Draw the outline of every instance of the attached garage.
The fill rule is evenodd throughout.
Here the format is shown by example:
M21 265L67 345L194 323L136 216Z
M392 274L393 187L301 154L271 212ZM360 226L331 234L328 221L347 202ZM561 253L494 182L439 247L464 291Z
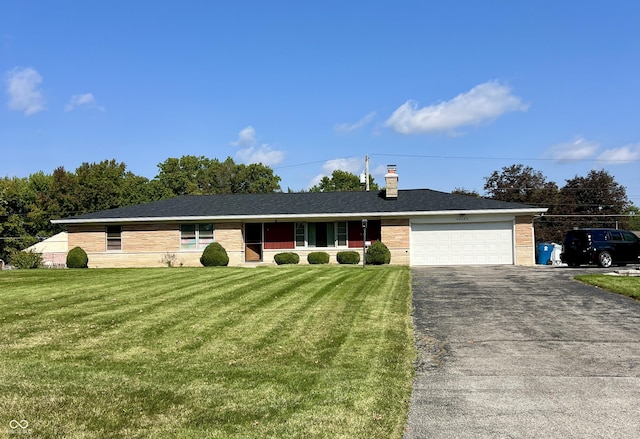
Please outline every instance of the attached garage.
M509 265L514 264L514 220L496 220L480 219L476 221L471 221L465 216L461 216L459 220L448 222L428 222L412 221L411 226L411 266L448 265Z

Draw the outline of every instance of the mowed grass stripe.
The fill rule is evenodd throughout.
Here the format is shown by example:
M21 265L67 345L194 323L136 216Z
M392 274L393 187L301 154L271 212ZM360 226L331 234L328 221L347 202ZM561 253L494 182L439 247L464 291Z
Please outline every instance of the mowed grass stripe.
M136 350L148 352L151 347L162 341L162 334L169 332L169 341L177 344L168 344L172 353L177 346L184 350L186 343L199 343L203 338L201 333L210 334L234 326L232 322L242 318L245 313L238 310L257 300L248 286L254 284L250 270L239 270L234 276L214 277L215 286L210 286L202 276L196 279L184 275L172 278L171 284L162 278L144 285L154 294L141 295L131 289L123 288L118 283L107 299L109 305L98 304L93 296L86 296L89 302L75 304L72 308L64 307L72 317L56 315L52 317L63 330L53 331L50 327L45 338L40 332L32 334L31 341L48 341L49 346L56 350L69 345L76 345L81 348L99 348L100 354L114 340L120 349L125 348L128 353ZM26 338L23 330L22 342L27 356L33 345ZM49 341L52 332L64 333L69 337L56 341ZM284 278L280 273L273 272L263 280L268 283L272 277ZM205 318L207 314L215 314L219 317L214 324ZM231 318L221 318L230 313ZM90 313L95 309L95 315ZM181 334L176 338L175 333ZM29 330L34 332L35 327Z
M349 416L332 420L336 413L335 404L343 405L345 409L342 413L360 412L359 421L363 423L358 429L372 432L372 436L376 436L375 432L388 431L400 427L403 417L393 418L399 412L398 407L408 408L412 372L412 347L406 345L406 339L411 336L411 324L409 316L410 300L402 294L396 295L395 300L385 302L385 306L381 308L378 301L381 296L374 291L396 292L399 284L408 282L408 272L397 272L398 276L389 276L379 272L377 278L361 288L359 312L353 322L348 335L340 346L340 350L335 357L333 366L330 371L322 376L317 388L323 388L332 382L342 382L344 387L336 388L335 394L324 394L322 399L316 402L318 425L325 425L324 430L330 425L339 431L352 421ZM405 380L398 380L399 374L405 374ZM401 435L401 431L395 430L394 435ZM362 368L361 364L368 364L368 368Z
M277 294L268 297L264 295L260 306L265 312L260 314L261 321L256 323L263 329L260 333L256 333L255 342L256 348L274 341L291 337L293 329L300 321L301 317L310 316L317 320L317 315L327 309L333 314L340 313L333 296L341 293L337 290L326 285L327 280L318 275L318 271L312 268L304 270L305 276L298 279L294 283L288 282L286 289L280 289ZM315 322L307 322L306 332L317 332L318 326ZM339 278L346 278L352 275L350 269L338 274ZM312 306L315 312L307 313ZM330 277L328 281L335 282L334 277ZM304 294L299 294L299 289L304 289Z
M58 345L65 345L87 342L91 345L93 335L100 332L102 336L100 342L111 336L119 337L123 332L137 337L150 327L161 329L171 325L170 315L175 313L175 320L183 323L192 310L199 309L202 303L210 301L214 296L227 294L225 290L208 286L206 276L202 276L202 269L195 277L190 274L193 270L188 269L171 271L154 269L141 271L150 276L141 276L147 280L130 279L125 276L132 273L127 270L106 270L106 277L109 281L110 288L97 289L91 284L92 276L83 276L87 271L70 271L86 283L81 286L73 286L66 289L72 292L72 300L64 299L57 302L58 307L51 311L38 311L39 315L46 316L41 326L18 324L14 326L23 340L31 334L32 338L42 340L41 333L46 332L48 336L57 331L65 333L68 337L59 341ZM213 279L218 284L243 279L249 284L247 270L217 272ZM33 303L20 303L20 312L14 313L24 318L34 315L36 311L25 312ZM162 308L163 315L160 319L154 312L154 308ZM29 343L23 342L24 347L29 348ZM74 277L73 282L79 281Z
M255 272L245 269L240 272L244 276L235 278L233 282L222 283L218 282L215 286L203 285L192 292L192 301L182 301L175 306L173 313L168 319L166 313L162 321L164 326L161 331L166 332L168 321L174 324L175 328L181 332L194 338L198 338L208 334L215 334L219 337L226 331L234 330L238 325L246 325L245 321L253 315L253 311L276 296L280 294L279 284L290 284L297 278L305 275L301 270L298 274L284 274L271 269L269 273L260 273L261 280L264 284L269 285L269 289L266 293L256 287ZM300 285L307 281L303 279L295 281ZM207 318L215 314L215 319Z
M291 367L280 367L271 369L259 359L269 354L264 350L253 359L245 358L240 362L233 364L236 371L235 376L250 382L256 382L259 375L262 379L260 385L264 396L263 413L252 412L243 416L259 418L269 416L271 410L281 413L288 410L291 414L286 423L286 437L295 437L296 432L304 431L306 435L324 437L377 437L373 430L389 432L395 426L395 434L399 438L404 415L396 418L392 413L403 413L408 403L408 398L400 398L393 410L381 409L375 413L371 410L361 412L361 417L368 419L358 424L353 424L351 415L336 416L336 408L341 406L343 413L354 413L354 402L359 396L349 397L359 388L353 384L364 375L376 375L380 373L367 367L364 373L354 373L356 366L352 364L342 373L332 373L336 366L331 359L338 353L348 351L353 347L344 344L345 336L332 334L333 349L324 361L308 364L298 361L291 361L291 352L282 351L279 346L270 345L275 355ZM380 394L375 400L382 404L383 400L388 402L388 387L397 387L393 380L386 380L374 390ZM405 361L405 382L399 387L410 394L411 359ZM356 305L363 300L359 297L369 292L366 284L360 284L359 292L354 296L357 300L344 305ZM342 328L348 329L353 323L345 322L344 314L334 313ZM328 393L326 388L316 384L325 376L331 377L325 382L334 381ZM404 319L403 333L407 334L408 321L405 314ZM290 349L299 350L299 343L289 344ZM335 290L335 296L345 296L344 291ZM353 431L368 431L366 435L359 436ZM263 432L267 437L274 433L266 428ZM405 350L412 351L412 346L405 344ZM403 311L407 311L407 301L404 301ZM379 279L375 279L370 285L379 284ZM322 321L327 326L331 326L332 322ZM358 311L358 307L347 306L349 308ZM242 412L239 405L233 409ZM227 434L234 434L234 430L228 430ZM384 419L379 413L386 413ZM361 280L351 277L356 282ZM413 357L405 355L405 359ZM325 414L325 406L329 409ZM351 430L350 434L343 433ZM231 374L231 370L224 372Z
M10 285L13 305L1 307L0 330L11 329L0 340L0 352L7 361L0 364L0 404L11 416L29 420L35 434L52 437L401 437L410 392L413 352L409 313L410 294L407 267L277 267L254 269L172 269L104 271L88 269L61 288L69 294L85 294L85 302L61 296L60 277L47 281L47 272L34 274L35 286L28 271L0 278L0 285ZM4 315L21 310L30 303L38 303L39 311L8 322ZM83 310L78 322L67 314L69 305ZM50 338L27 348L20 343L45 336ZM68 320L56 325L49 320L58 313ZM39 328L34 332L20 332L20 324ZM116 273L119 284L108 289ZM103 286L98 293L91 283ZM47 325L55 329L46 335ZM82 288L75 282L83 277Z

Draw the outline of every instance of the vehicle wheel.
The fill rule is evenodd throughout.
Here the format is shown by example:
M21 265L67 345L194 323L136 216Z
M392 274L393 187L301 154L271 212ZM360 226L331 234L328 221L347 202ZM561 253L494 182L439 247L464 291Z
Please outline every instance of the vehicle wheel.
M602 251L598 256L598 263L600 267L607 268L611 267L612 263L613 263L613 259L611 255L608 251Z

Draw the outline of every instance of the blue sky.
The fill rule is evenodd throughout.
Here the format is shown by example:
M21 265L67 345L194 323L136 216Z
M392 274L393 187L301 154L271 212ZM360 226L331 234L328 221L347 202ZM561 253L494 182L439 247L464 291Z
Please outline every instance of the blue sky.
M47 1L3 0L0 4L0 73L2 80L0 115L0 175L23 177L40 170L50 173L60 165L71 171L82 163L113 159L126 163L130 171L153 179L159 163L172 156L199 155L245 163L262 162L274 169L284 189L305 189L337 168L360 174L367 154L375 180L382 183L386 164L397 164L400 189L430 188L447 192L459 187L483 193L484 177L516 162L531 166L562 187L565 180L604 168L626 187L630 200L640 207L640 26L640 3L633 1L387 1L118 1Z

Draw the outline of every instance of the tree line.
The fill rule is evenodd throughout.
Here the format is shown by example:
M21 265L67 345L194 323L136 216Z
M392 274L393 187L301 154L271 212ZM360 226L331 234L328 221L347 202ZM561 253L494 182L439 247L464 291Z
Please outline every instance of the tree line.
M546 214L534 220L536 241L561 243L564 235L567 231L577 227L601 227L640 230L640 210L628 200L625 188L615 181L614 177L604 170L592 170L585 176L577 176L567 180L564 186L560 187L554 182L548 181L542 172L521 164L515 164L494 172L486 178L484 187L485 197L497 200L521 203L529 205L549 208ZM453 193L475 196L481 196L476 192L458 188Z
M187 194L228 194L281 192L280 179L271 168L260 164L238 164L230 157L223 161L199 156L186 155L179 158L169 158L158 164L158 175L151 180L128 171L125 164L112 160L105 160L98 163L84 163L72 172L58 166L50 175L41 171L26 177L0 177L0 259L7 260L10 255L62 230L61 226L52 224L51 220L107 209L128 206ZM640 231L640 211L628 201L625 188L617 183L606 171L592 171L585 177L576 177L567 181L562 188L532 168L517 164L495 171L485 179L484 195L457 187L452 193L520 203L550 208L547 214L534 221L537 241L559 242L566 231L577 226L621 227ZM363 190L359 176L337 169L308 190L314 192ZM370 175L370 190L378 190L379 186Z
M58 166L50 175L41 171L26 177L0 177L0 259L7 261L11 253L25 248L62 230L60 226L51 224L50 220L102 210L144 203L181 195L192 194L266 193L280 191L280 178L268 167L261 164L236 164L230 156L225 161L187 155L180 158L169 158L158 165L158 175L151 180L128 171L125 164L112 160L105 160L98 163L83 163L73 172Z

